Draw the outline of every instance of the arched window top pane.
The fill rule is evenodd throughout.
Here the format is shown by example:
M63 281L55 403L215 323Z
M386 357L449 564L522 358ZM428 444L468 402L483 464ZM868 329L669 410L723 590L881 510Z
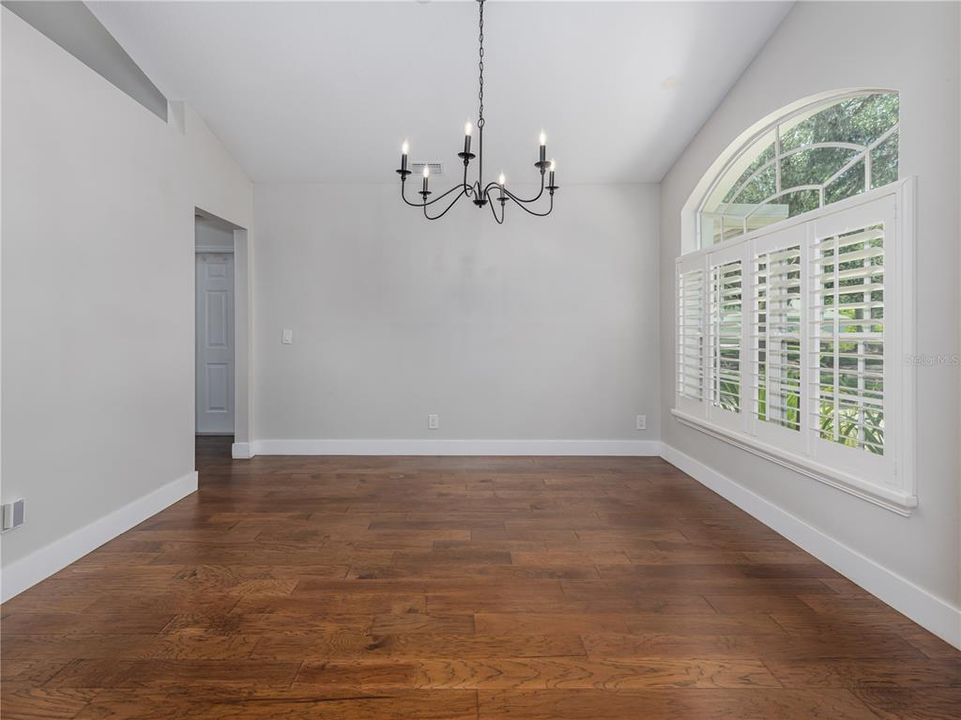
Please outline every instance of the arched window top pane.
M843 142L866 146L875 141L898 122L899 98L896 93L876 93L857 96L836 102L821 110L816 105L813 112L808 111L782 123L780 132L782 149L787 150L817 143Z
M781 118L753 138L731 161L712 185L699 210L698 219L701 247L717 244L772 223L807 212L898 179L898 144L899 98L897 93L863 92L812 104Z

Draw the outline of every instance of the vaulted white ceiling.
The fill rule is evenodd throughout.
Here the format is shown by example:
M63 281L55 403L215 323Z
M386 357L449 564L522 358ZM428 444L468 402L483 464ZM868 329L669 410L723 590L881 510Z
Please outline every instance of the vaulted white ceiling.
M410 138L412 160L443 161L447 174L457 173L464 121L477 117L477 6L468 2L92 2L91 9L168 98L186 100L198 111L256 182L395 182L401 141ZM503 169L512 181L534 180L537 134L542 128L548 133L549 153L558 160L558 183L654 182L660 179L787 13L791 3L741 2L511 2L492 0L486 3L485 141L487 178Z

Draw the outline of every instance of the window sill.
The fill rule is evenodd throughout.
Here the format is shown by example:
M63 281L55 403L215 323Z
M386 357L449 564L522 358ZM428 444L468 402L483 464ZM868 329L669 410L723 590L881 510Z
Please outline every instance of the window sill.
M803 475L906 517L918 506L917 495L871 485L851 475L834 470L810 459L781 449L763 442L753 437L724 428L704 419L673 409L672 414L682 424Z

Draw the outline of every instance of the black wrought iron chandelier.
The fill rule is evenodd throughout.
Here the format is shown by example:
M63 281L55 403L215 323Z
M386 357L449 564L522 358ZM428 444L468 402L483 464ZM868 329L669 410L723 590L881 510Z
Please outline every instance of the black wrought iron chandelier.
M540 189L536 196L528 199L520 198L507 188L505 175L501 173L497 181L483 185L483 135L485 123L484 112L484 0L477 0L479 9L479 104L477 124L478 136L478 153L471 153L472 127L470 121L465 124L464 150L456 155L462 159L464 168L462 181L434 199L428 199L433 193L430 189L430 171L428 163L424 163L422 189L418 193L422 198L421 202L413 202L407 199L405 190L407 177L413 173L408 168L409 145L406 140L402 146L401 168L395 171L400 175L402 200L410 206L423 209L424 216L431 221L442 217L463 197L469 197L478 208L489 206L496 222L502 225L505 217L505 206L509 200L529 214L540 217L548 216L553 209L553 196L558 187L555 183L555 164L553 160L548 161L546 154L546 135L541 131L539 142L539 160L533 164L540 172ZM528 207L542 198L546 189L549 195L549 205L545 211L534 210ZM468 184L468 173L470 162L476 157L478 161L477 181ZM428 208L454 194L453 198L437 215L431 215ZM497 191L496 201L500 206L499 218L490 192ZM544 176L549 172L546 185Z

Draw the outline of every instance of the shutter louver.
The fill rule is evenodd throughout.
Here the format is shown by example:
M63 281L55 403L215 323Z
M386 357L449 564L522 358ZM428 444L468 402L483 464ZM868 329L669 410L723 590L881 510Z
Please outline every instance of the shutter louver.
M753 388L754 412L757 419L799 431L801 426L801 335L802 331L801 308L801 249L799 245L757 254L754 259L754 279L755 313L753 320L754 378Z
M733 412L740 412L742 307L742 261L736 260L711 267L711 304L710 317L711 339L711 402L714 406Z
M821 239L816 243L812 272L812 320L814 333L812 378L816 400L813 410L816 437L851 447L858 447L877 455L884 455L884 225L877 224L862 229Z
M703 400L703 367L704 317L704 272L698 269L679 274L678 331L677 381L679 395L697 401Z

